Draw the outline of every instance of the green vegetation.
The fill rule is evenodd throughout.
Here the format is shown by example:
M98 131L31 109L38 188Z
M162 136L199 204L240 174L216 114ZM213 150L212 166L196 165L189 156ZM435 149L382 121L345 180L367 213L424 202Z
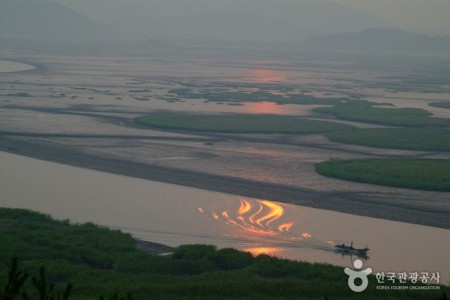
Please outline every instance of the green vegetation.
M450 102L433 102L428 104L430 105L430 106L442 108L450 109Z
M90 224L71 225L68 221L56 221L45 215L23 210L0 208L0 295L16 291L25 292L33 299L65 299L64 295L70 294L70 299L98 299L102 295L106 295L107 299L324 299L380 299L440 299L442 291L377 291L374 277L370 278L369 289L361 294L355 294L347 288L347 279L342 268L327 265L296 262L262 255L254 258L248 253L232 249L217 250L214 246L200 245L182 246L177 248L172 256L156 256L137 249L132 238L127 234ZM11 257L19 257L20 268L9 274ZM43 291L47 295L43 298L38 295ZM40 267L45 265L45 274ZM18 297L6 299L23 299ZM27 280L28 274L32 280Z
M366 104L358 104L354 102L351 102L347 104L339 104L332 107L322 107L314 109L315 112L331 114L340 119L368 123L387 125L391 126L412 127L450 127L450 119L436 118L431 118L431 113L421 109L411 108L392 108L376 107Z
M366 183L408 188L439 191L450 191L450 160L428 159L363 159L359 160L333 160L316 164L316 169L318 173L325 176Z
M11 266L8 272L8 278L6 284L0 292L0 299L9 300L16 299L20 296L24 299L30 299L28 292L22 290L23 287L30 275L28 272L24 272L18 269L18 262L15 256L12 260ZM60 293L58 295L55 291L55 284L48 281L45 272L45 268L41 267L39 270L39 276L33 276L31 279L32 284L40 300L65 300L69 299L71 293L72 287L70 283L66 285L65 289Z
M168 99L191 99L195 100L202 99L208 101L224 103L258 102L265 101L273 102L279 104L320 105L333 105L346 102L350 99L343 98L320 98L306 94L307 90L300 93L293 90L292 87L284 86L261 84L231 85L223 85L216 86L204 86L192 88L188 87L173 89L168 92ZM370 103L364 100L359 100L351 99L357 103ZM243 88L255 89L251 91L240 90Z
M135 121L139 124L161 129L182 130L210 132L239 133L285 133L308 134L322 133L343 130L347 130L353 128L352 126L330 122L323 121L309 120L295 117L268 115L230 114L219 115L203 114L171 113L162 113L160 114L154 114L136 118Z
M371 128L369 129L356 129L345 131L330 132L325 135L330 139L335 142L345 143L373 147L425 151L450 151L450 130L433 128Z

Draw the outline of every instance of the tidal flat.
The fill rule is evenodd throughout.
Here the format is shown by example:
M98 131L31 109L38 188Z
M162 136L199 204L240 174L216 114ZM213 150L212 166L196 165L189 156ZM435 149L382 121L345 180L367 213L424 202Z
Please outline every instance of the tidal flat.
M187 59L168 55L134 56L126 57L83 55L32 55L8 53L8 60L32 62L40 68L22 72L0 74L0 150L9 152L109 172L210 190L362 215L450 229L450 197L448 193L379 186L324 177L315 172L314 164L332 159L399 158L418 158L449 159L450 153L446 151L389 149L332 142L322 134L240 134L199 132L155 129L136 124L134 119L148 114L166 112L258 114L263 115L286 115L315 120L340 123L360 128L392 128L386 125L344 120L335 116L314 111L319 107L332 107L332 103L345 103L349 101L404 108L406 103L411 103L411 108L429 109L433 116L450 119L449 109L428 106L432 102L450 100L447 86L408 80L414 67L400 62L396 65L364 64L331 60L319 62L298 58L218 58L215 54ZM422 76L433 76L432 71L425 69Z

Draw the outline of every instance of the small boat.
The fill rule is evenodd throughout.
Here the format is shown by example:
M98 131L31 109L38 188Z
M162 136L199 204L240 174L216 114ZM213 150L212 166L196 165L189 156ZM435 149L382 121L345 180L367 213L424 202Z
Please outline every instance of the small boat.
M350 245L340 244L336 244L334 247L335 251L346 254L353 254L355 255L364 257L367 256L368 249L369 250L370 250L367 246L367 244L365 248L359 248L361 249L355 248L353 247L353 243L352 241Z

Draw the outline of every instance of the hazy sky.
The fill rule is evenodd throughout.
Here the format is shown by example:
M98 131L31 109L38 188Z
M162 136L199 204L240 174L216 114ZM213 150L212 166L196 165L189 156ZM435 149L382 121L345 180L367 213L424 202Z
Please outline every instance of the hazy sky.
M450 35L450 0L321 0L342 4L355 9L368 13L377 17L393 27L396 27L415 32L435 34L443 34ZM239 3L239 0L52 0L54 1L61 2L72 8L100 21L107 22L123 17L138 15L175 14L190 13L193 8L192 3L196 2L195 10L213 10L217 7L234 5L234 3ZM255 6L262 0L254 0ZM279 1L273 0L274 5L278 5ZM299 2L307 0L291 0Z
M351 7L374 15L391 25L412 31L435 34L443 34L450 35L450 0L326 0L328 1L343 4Z

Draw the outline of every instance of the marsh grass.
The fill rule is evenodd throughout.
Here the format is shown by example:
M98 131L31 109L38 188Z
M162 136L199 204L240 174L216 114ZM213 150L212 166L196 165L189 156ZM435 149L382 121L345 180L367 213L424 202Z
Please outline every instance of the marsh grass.
M445 102L441 101L443 102L435 102L429 103L430 106L442 108L450 109L450 102Z
M332 107L325 107L315 108L314 111L316 112L334 115L337 118L345 120L392 126L409 127L450 127L450 119L438 118L432 118L430 113L426 110L414 108L396 108L376 107L372 105L366 104L359 105L352 102L347 104L339 104Z
M136 118L135 121L139 124L155 128L173 130L179 130L209 132L238 133L264 133L297 134L312 134L351 129L354 127L347 125L333 122L310 120L297 117L266 115L232 114L199 114L177 113L159 113Z
M347 180L366 183L425 190L440 191L450 191L450 160L432 159L360 159L356 160L332 160L316 164L316 171L322 175Z
M450 151L450 130L435 128L372 128L368 129L355 129L347 131L339 131L326 133L326 135L331 141L350 144L372 147L398 149L422 151Z

